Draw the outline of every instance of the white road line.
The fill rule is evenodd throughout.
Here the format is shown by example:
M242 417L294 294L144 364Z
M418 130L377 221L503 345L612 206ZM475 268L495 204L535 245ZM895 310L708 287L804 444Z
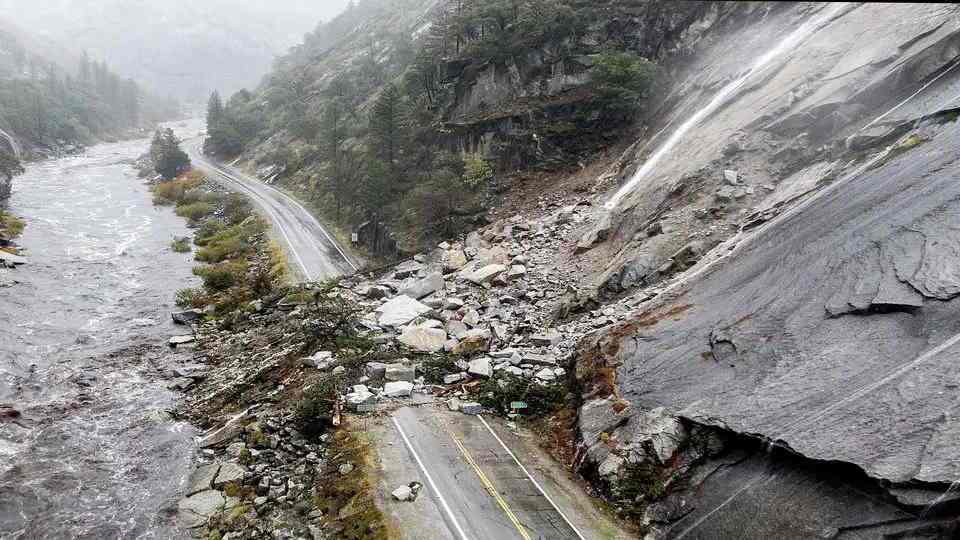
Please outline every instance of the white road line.
M283 199L299 208L321 231L330 243L337 251L340 255L351 267L355 271L360 270L350 259L321 223L304 207L295 199L283 192L266 184L261 183L263 188L275 193ZM203 162L217 171L235 182L242 183L242 180L239 180L230 173L219 166L201 158Z
M476 415L494 438L501 446L513 459L517 465L543 496L563 519L574 532L580 540L587 540L561 510L553 500L522 464L517 457L494 431L484 419L481 415Z
M413 456L436 496L461 540L470 540L457 520L446 500L440 492L431 476L424 465L421 459L413 447L404 431L395 417L390 417L402 438L407 448Z
M308 270L287 233L281 219L276 214L267 204L260 204L261 208L266 211L273 220L297 261L303 272L306 279L309 281L311 277ZM257 193L248 188L240 181L232 177L228 174L222 171L210 163L203 159L198 160L218 174L234 183L251 198L257 199Z

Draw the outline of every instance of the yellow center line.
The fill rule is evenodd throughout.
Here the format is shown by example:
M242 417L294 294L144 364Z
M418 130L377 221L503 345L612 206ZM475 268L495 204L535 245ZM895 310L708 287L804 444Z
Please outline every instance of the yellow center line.
M469 452L458 437L444 426L444 431L451 437L468 463L475 471L484 487L496 501L518 531L524 540L533 540L526 529L509 506L496 489L490 480L480 468Z

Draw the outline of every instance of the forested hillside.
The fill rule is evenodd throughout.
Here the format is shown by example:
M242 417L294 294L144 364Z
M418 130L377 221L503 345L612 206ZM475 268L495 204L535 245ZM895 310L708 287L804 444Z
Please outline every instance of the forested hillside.
M0 127L13 136L25 153L41 152L90 143L97 139L114 137L128 129L147 125L160 119L173 117L177 111L176 104L150 96L141 89L136 82L112 71L104 62L90 59L85 54L72 62L68 56L63 65L32 50L30 40L21 32L4 24L0 29ZM9 147L8 141L4 141L3 147Z
M255 92L239 92L224 103L216 95L211 98L207 152L227 158L241 154L264 176L304 195L344 228L356 231L374 252L409 251L436 238L449 236L484 221L484 211L522 170L575 168L585 157L620 140L653 91L659 73L654 60L669 46L671 37L655 33L666 16L689 17L705 9L705 4L669 7L612 1L601 6L585 1L501 0L492 1L366 0L316 30L275 64L275 69ZM639 25L651 32L641 38Z

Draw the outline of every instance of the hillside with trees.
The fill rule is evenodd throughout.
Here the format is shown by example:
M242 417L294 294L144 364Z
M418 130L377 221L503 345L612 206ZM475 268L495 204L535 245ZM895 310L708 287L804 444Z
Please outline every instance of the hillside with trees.
M273 71L255 92L241 91L225 101L215 94L210 101L207 152L225 159L243 155L251 169L305 197L343 228L356 231L370 250L386 254L407 251L482 223L485 211L522 171L566 169L619 141L641 111L657 80L656 56L661 53L638 36L637 21L658 20L660 7L613 1L601 7L584 1L504 0L489 1L365 0L306 36L305 41L276 63Z
M139 128L176 115L179 109L175 102L157 98L144 91L135 81L117 74L105 62L89 58L85 53L74 59L64 53L55 60L46 57L53 49L45 48L35 52L36 41L10 25L0 25L0 127L15 136L28 154L35 150L42 153L67 147L89 144L97 140L113 138L132 128Z

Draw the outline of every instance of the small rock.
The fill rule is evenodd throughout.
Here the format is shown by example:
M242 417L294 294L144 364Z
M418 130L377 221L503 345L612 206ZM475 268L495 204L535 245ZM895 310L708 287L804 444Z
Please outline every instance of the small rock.
M351 463L345 463L340 465L338 469L339 473L343 476L350 474L354 469L354 465Z
M413 497L413 493L411 489L408 485L402 485L396 489L392 492L392 496L398 501L402 502L411 500Z
M181 345L192 343L196 340L195 335L183 335L179 336L174 336L169 339L168 343L170 346L175 348Z

